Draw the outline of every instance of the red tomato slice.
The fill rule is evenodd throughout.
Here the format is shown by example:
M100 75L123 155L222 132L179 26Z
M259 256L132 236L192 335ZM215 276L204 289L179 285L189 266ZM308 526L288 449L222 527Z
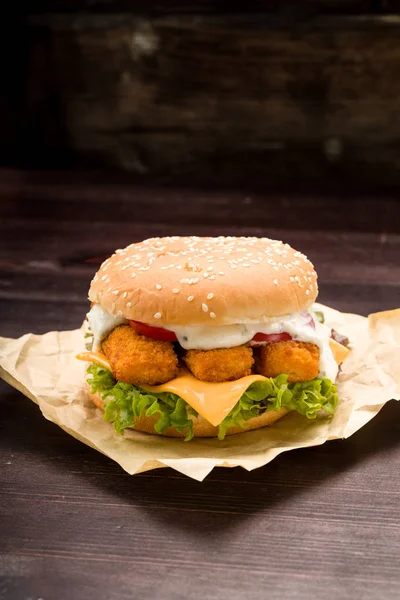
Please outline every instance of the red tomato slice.
M275 334L271 334L257 333L252 339L252 341L259 342L266 342L287 341L292 339L292 338L289 333L284 332L283 333Z
M159 341L176 342L177 338L174 332L164 329L165 328L151 326L141 322L131 320L129 323L135 330L139 334ZM258 333L252 338L251 342L268 342L287 341L292 339L289 333L284 332L277 334L270 334Z
M145 324L141 322L131 320L129 323L135 330L135 331L141 335L160 341L174 342L178 340L174 332L165 329L160 327L155 327Z

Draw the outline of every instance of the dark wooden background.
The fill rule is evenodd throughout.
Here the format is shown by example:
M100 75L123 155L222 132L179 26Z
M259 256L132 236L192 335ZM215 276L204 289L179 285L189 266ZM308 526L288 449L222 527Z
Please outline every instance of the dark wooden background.
M115 463L81 444L44 419L32 402L0 381L0 600L85 600L93 597L106 600L139 598L148 600L289 599L398 600L400 585L400 480L400 403L390 402L368 426L346 441L329 442L323 446L284 454L267 466L251 473L238 469L217 469L201 484L168 469L128 477ZM105 174L1 170L0 177L0 335L12 336L78 327L88 307L86 296L89 283L100 261L117 247L153 235L197 233L269 235L284 239L310 255L320 275L321 300L337 308L362 313L400 306L400 206L395 195L346 195L269 196L251 191L217 191L133 185Z
M216 1L39 0L9 5L0 25L0 336L78 327L87 309L88 284L101 261L117 247L158 234L267 235L283 239L309 255L319 274L321 301L339 309L364 314L400 306L400 204L398 199L400 134L400 2L396 0L320 0ZM143 600L288 599L398 600L400 589L400 444L400 403L390 402L373 421L350 439L281 455L273 463L250 474L242 469L217 469L201 484L167 469L130 477L108 459L74 440L41 416L34 404L0 381L0 600L114 600L138 598Z
M362 189L398 187L400 143L400 3L396 0L287 0L215 2L198 0L188 3L171 0L139 2L120 0L37 0L22 11L20 2L8 10L15 13L1 20L0 53L3 93L0 102L0 163L28 168L104 168L187 184L198 182L222 186L252 183L262 189L278 186L313 189L342 186Z

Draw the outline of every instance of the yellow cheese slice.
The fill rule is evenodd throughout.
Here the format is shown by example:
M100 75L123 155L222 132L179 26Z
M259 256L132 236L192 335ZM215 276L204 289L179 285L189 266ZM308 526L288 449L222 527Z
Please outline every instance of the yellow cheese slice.
M152 386L142 385L141 388L147 391L156 393L167 392L174 393L182 398L203 417L213 425L218 426L236 404L241 396L252 383L256 381L263 381L267 378L261 375L252 375L230 382L216 383L204 382L195 378L187 369L184 368L179 371L178 377L164 384L156 386ZM88 362L96 362L107 369L112 370L104 354L97 352L84 352L77 355L76 358Z
M219 425L232 409L249 386L256 381L263 381L267 378L261 375L250 375L234 381L218 383L205 382L197 379L186 369L182 369L179 373L178 377L164 384L157 386L140 386L148 391L157 393L164 392L170 392L176 394L182 398L203 417L213 425L215 426Z
M91 352L83 352L75 356L78 359L87 362L95 362L99 364L108 370L112 371L111 367L106 357L103 353L89 351Z
M350 351L347 347L337 342L333 339L331 338L329 344L330 342L330 347L332 351L334 358L338 365L340 365L348 355Z
M183 399L205 419L215 426L219 425L230 412L246 390L253 382L266 380L263 375L250 375L234 381L218 383L204 382L196 379L186 368L182 368L176 378L164 384L156 386L141 385L147 391L156 393L167 392L174 393ZM107 369L112 370L104 354L97 352L84 352L76 356L78 359L89 362L97 362ZM331 339L330 344L336 362L340 364L349 353L348 349Z

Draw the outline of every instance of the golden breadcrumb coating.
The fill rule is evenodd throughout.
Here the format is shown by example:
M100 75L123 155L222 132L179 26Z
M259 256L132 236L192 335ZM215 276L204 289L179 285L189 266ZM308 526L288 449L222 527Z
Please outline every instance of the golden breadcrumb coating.
M257 372L267 377L275 377L281 374L288 374L288 382L299 382L308 381L318 377L319 371L319 348L314 344L290 340L288 341L268 342L257 349L256 356L256 366Z
M199 380L211 382L217 382L232 381L251 374L251 370L254 360L252 350L249 346L244 345L231 348L215 349L206 351L196 350L188 350L184 357L186 364L194 376Z
M176 377L178 372L178 358L174 351L173 344L168 342L154 340L138 334L130 325L123 325L115 328L104 341L102 345L102 350L110 363L114 377L120 381L140 386L144 384L151 385L156 385L164 383Z

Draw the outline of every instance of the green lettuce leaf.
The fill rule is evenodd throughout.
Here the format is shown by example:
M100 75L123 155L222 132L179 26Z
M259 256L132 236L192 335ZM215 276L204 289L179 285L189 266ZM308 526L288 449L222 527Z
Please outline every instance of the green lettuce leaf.
M128 427L134 427L134 417L159 415L154 429L160 434L170 427L186 433L185 440L189 441L194 437L192 417L198 416L195 410L177 395L170 393L151 393L133 385L120 382L115 380L112 373L97 363L93 363L87 370L89 376L88 381L92 393L99 393L105 402L105 412L104 419L113 423L116 432L120 434ZM278 411L282 408L294 410L309 419L315 419L320 409L329 415L333 415L338 402L337 387L328 379L315 379L311 381L299 383L287 383L287 375L280 375L274 379L270 378L251 384L228 415L219 426L218 439L223 440L228 429L235 426L246 428L246 422L268 410Z
M193 422L190 417L197 417L197 412L178 396L171 393L149 393L133 385L117 381L113 377L112 373L97 363L93 363L86 369L89 376L88 383L93 393L99 393L105 402L105 412L104 419L113 423L116 432L122 434L126 428L134 426L134 417L138 418L144 415L148 416L160 414L155 426L156 432L162 434L167 428L172 427L181 432L186 431L185 441L188 441L193 438Z
M283 374L275 378L268 378L264 381L254 382L242 396L237 404L219 426L219 439L223 439L228 429L235 426L246 427L246 421L267 411L278 411L284 408L296 411L309 419L315 419L319 411L323 410L329 415L333 415L338 403L337 387L328 379L320 379L299 383L287 383L288 376Z

